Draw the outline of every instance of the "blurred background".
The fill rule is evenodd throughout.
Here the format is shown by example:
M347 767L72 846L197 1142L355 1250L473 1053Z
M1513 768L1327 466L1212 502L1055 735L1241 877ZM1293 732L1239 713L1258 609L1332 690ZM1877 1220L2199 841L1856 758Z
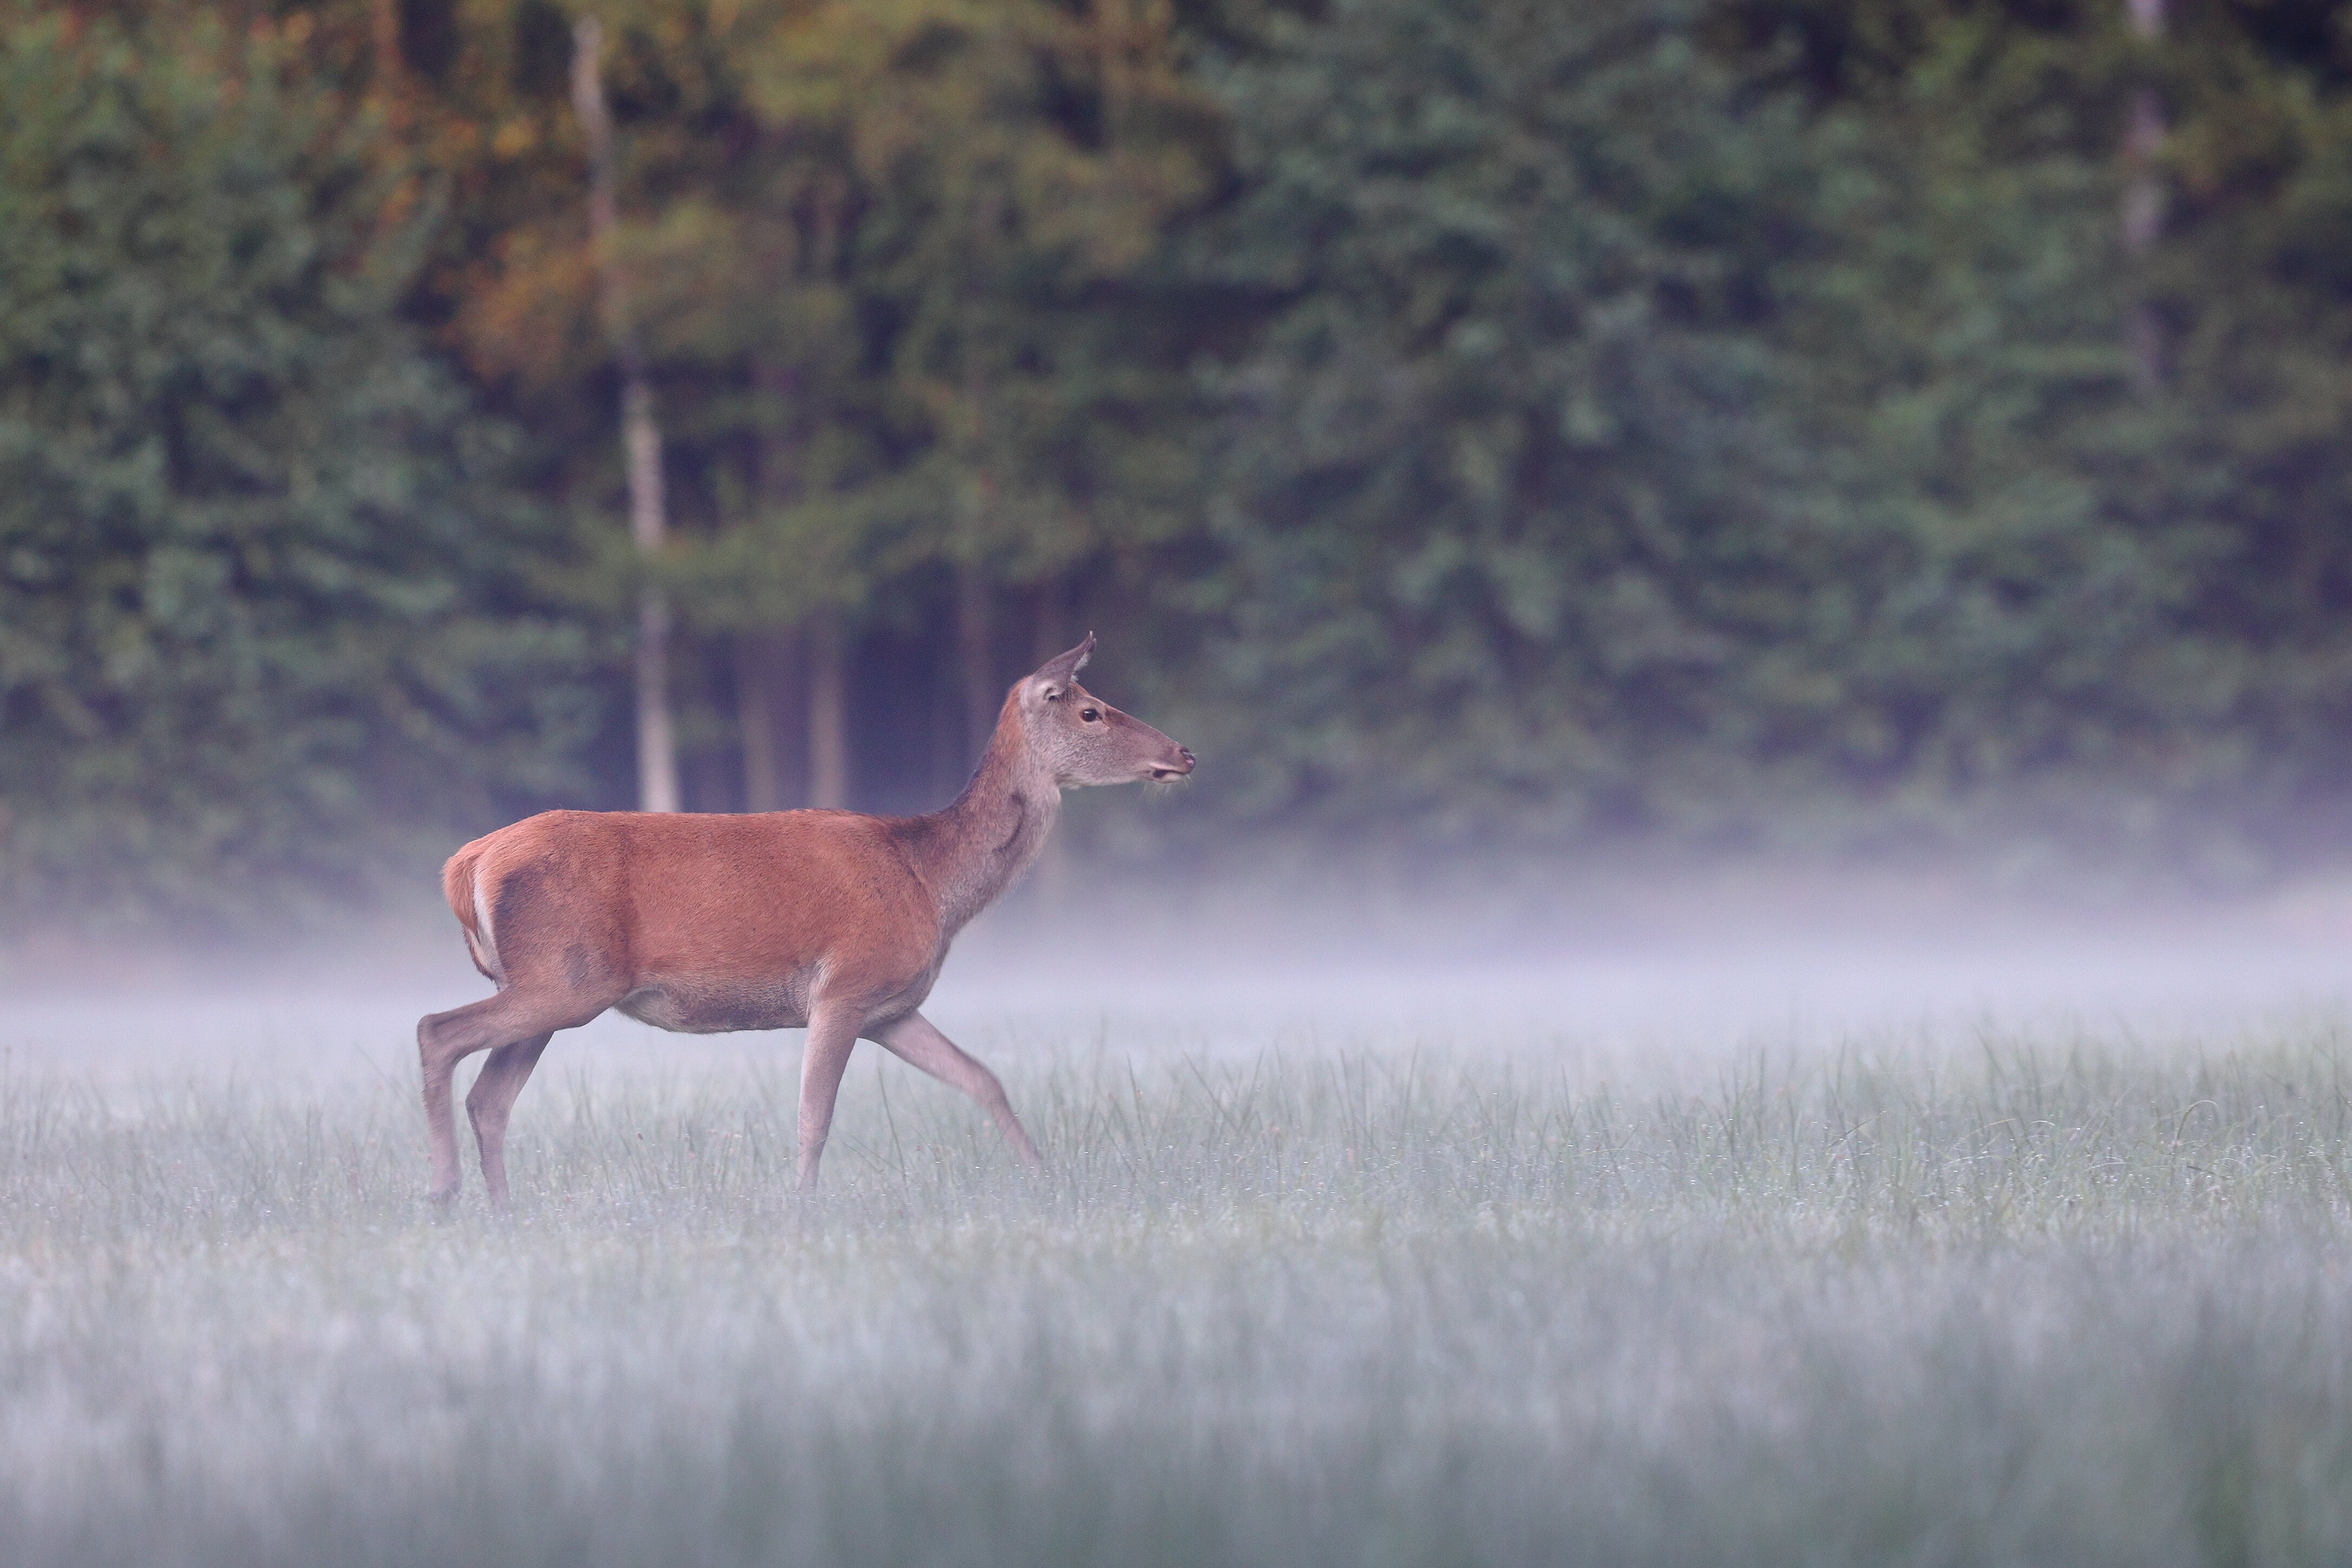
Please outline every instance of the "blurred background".
M0 922L234 931L434 893L432 868L462 838L543 806L925 810L961 785L1008 681L1092 629L1103 638L1088 683L1198 751L1198 782L1164 800L1076 801L1050 889L1074 865L1542 867L1594 856L2132 866L2201 886L2261 886L2352 851L2352 0L352 0L0 5Z

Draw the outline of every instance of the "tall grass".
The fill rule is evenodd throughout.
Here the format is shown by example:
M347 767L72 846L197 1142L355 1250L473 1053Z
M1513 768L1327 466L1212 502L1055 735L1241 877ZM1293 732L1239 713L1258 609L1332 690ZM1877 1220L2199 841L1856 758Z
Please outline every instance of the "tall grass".
M1618 1074L1505 1053L1271 1052L1254 1061L1134 1063L1102 1051L1031 1050L1006 1078L1054 1165L1039 1178L1013 1168L976 1111L898 1068L856 1070L818 1199L793 1197L788 1070L535 1084L515 1125L516 1215L426 1213L416 1110L403 1084L312 1104L199 1082L112 1100L37 1077L0 1080L0 1560L16 1563L2320 1563L2352 1560L2352 1143L2343 1047L2317 1032L2220 1050L2048 1038L1755 1056L1723 1070Z

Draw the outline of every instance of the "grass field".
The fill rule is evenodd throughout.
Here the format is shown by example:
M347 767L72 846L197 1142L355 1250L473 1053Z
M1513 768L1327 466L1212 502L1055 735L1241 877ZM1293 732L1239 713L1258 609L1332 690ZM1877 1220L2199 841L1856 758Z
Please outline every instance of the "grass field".
M0 1561L16 1564L2318 1563L2352 1559L2352 1044L2321 1024L2252 1040L2150 1042L2065 1032L1823 1046L1632 1074L1545 1052L1325 1042L1251 1056L1131 1060L1113 1047L1031 1039L999 1062L1054 1170L1022 1175L965 1103L861 1054L817 1200L791 1196L793 1058L613 1079L549 1067L521 1102L513 1142L518 1214L430 1218L412 1078L303 1098L167 1075L115 1093L19 1066L0 1083Z

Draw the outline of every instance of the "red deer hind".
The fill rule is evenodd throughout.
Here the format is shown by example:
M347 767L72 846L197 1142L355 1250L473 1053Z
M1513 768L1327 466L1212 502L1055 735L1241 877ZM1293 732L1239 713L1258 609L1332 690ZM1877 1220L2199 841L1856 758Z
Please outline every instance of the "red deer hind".
M1042 850L1066 787L1179 778L1193 771L1193 754L1160 731L1098 700L1075 682L1096 644L1091 637L1011 688L983 759L963 794L941 811L901 819L814 809L744 816L555 811L530 817L464 846L446 865L445 890L478 968L499 987L495 996L421 1020L418 1034L436 1203L453 1200L461 1179L451 1100L456 1065L473 1052L491 1052L467 1100L491 1203L507 1203L503 1144L512 1104L555 1031L584 1025L611 1007L667 1030L698 1033L805 1027L797 1152L800 1185L814 1186L841 1080L856 1039L865 1037L973 1098L989 1111L1024 1162L1039 1162L994 1073L955 1045L919 1013L957 932L1010 885Z

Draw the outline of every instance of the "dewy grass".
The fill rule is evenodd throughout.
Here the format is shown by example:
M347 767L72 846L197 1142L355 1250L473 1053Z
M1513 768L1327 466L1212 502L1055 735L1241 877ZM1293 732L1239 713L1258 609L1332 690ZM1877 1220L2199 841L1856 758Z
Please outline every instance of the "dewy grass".
M966 1104L888 1068L854 1069L818 1199L793 1197L790 1068L604 1083L551 1074L523 1100L513 1143L517 1215L430 1218L411 1085L311 1103L197 1083L114 1100L30 1077L0 1084L0 1560L15 1563L2288 1563L2352 1560L2352 1145L2342 1048L2318 1035L2206 1051L2076 1038L1758 1055L1727 1070L1566 1071L1538 1056L1323 1051L1213 1063L1032 1049L1004 1075L1054 1166L1030 1178Z

